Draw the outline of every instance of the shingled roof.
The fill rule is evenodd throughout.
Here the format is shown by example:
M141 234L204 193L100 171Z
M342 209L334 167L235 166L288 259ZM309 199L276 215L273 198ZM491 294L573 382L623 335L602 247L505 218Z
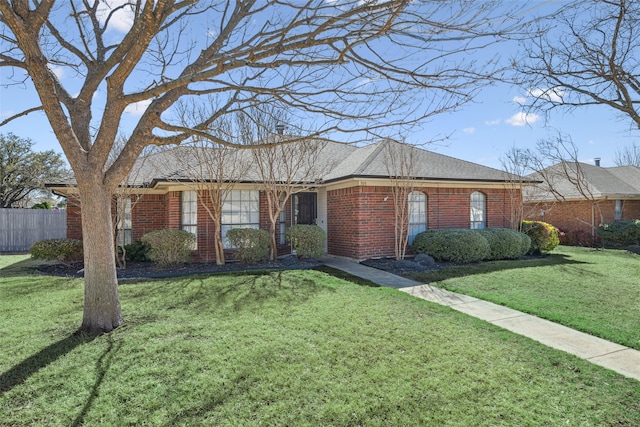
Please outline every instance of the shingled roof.
M604 199L617 199L640 198L640 168L634 166L604 167L596 166L580 162L571 162L569 163L559 163L545 169L540 173L530 174L528 178L542 180L542 184L535 187L526 188L523 192L523 197L528 201L543 201L555 199L554 192L565 200Z
M317 165L317 176L313 176L313 182L323 182L328 183L351 178L389 178L394 175L391 159L403 156L412 158L411 174L413 178L426 180L482 182L523 182L524 178L511 175L503 171L429 151L418 147L389 140L385 140L372 144L360 147L350 144L318 139L313 141L319 145L313 154ZM211 177L200 176L204 171L197 166L197 156L194 151L195 147L180 146L141 157L133 167L128 185L153 187L162 182L177 181L205 180ZM254 166L243 172L242 176L228 176L224 179L242 182L259 182L261 177ZM234 150L235 155L240 159L250 164L254 161L250 150ZM76 182L69 182L65 184L74 186Z

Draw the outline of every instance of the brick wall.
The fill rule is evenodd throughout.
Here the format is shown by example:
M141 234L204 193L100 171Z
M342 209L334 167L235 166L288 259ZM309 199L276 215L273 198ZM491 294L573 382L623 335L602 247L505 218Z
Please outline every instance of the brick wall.
M82 240L82 234L81 211L80 202L79 198L73 195L69 195L67 198L67 238L74 239Z
M328 237L328 254L359 259L394 255L394 207L391 187L367 187L363 186L328 191L328 215L327 219ZM504 227L511 228L511 200L508 191L497 189L449 188L415 188L427 194L427 229L470 228L470 196L473 191L481 191L486 197L486 213L487 227L493 228Z
M563 231L582 230L590 233L592 230L591 224L593 223L596 227L603 223L614 222L614 214L615 200L604 200L596 203L586 200L584 201L552 202L546 203L529 203L525 204L525 218L531 220L538 220L548 222ZM623 203L622 220L628 220L640 218L640 200L625 200Z
M387 186L364 186L327 191L327 220L328 250L330 254L359 259L394 255L394 214L392 188ZM470 228L470 196L473 191L481 191L486 195L487 215L487 227L510 227L511 202L507 191L495 189L453 188L425 188L416 189L427 194L427 220L429 229L456 228ZM181 192L171 191L165 194L148 194L134 202L132 211L133 225L133 242L138 240L147 232L162 229L181 229ZM198 251L193 254L196 261L214 262L215 258L212 234L214 229L212 221L206 209L198 203ZM68 237L81 238L80 208L76 200L69 196L67 221ZM265 194L260 193L261 228L268 230L269 226ZM287 204L287 228L291 223L291 200ZM279 254L291 253L289 246L280 246ZM279 225L277 236L279 242Z

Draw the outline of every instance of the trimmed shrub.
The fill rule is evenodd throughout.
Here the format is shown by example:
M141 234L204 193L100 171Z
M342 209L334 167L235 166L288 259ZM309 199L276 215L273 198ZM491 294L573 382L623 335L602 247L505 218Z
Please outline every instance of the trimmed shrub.
M148 255L150 248L148 244L141 241L137 241L136 243L130 244L124 246L126 260L134 262L146 262L150 261Z
M523 252L523 241L521 235L525 234L509 229L497 228L495 229L489 229L477 230L487 239L490 248L490 252L486 259L492 260L507 259L517 259L526 253L526 251Z
M32 258L50 261L57 261L66 265L70 265L75 262L83 261L83 246L82 241L74 239L49 239L47 240L42 240L33 244L29 250Z
M159 267L179 266L191 260L191 251L196 241L195 235L185 230L170 230L166 229L151 232L144 235L141 240L145 244L149 246L147 257Z
M520 253L521 251L521 256L523 256L529 253L531 246L532 242L530 237L526 234L521 232L518 233L521 240L521 246Z
M547 252L556 248L559 244L559 232L554 226L548 223L540 221L527 221L522 221L521 226L522 232L528 235L531 239L531 246L529 252L531 254L539 255L543 252Z
M229 241L235 250L235 258L245 263L257 262L266 259L269 253L270 240L269 233L264 230L249 228L235 228L227 231L226 236Z
M599 226L596 232L597 236L606 242L623 245L640 244L640 220L636 219L634 220L622 221L618 221L611 223L603 224Z
M324 254L324 250L326 239L326 234L323 229L315 225L296 225L288 228L285 233L285 239L292 247L296 252L299 257L319 258Z
M435 259L460 263L476 262L485 259L490 253L490 248L487 240L481 233L476 230L462 229L454 229L452 230L428 230L418 234L415 238L412 247L414 252L419 253L425 253L431 256Z

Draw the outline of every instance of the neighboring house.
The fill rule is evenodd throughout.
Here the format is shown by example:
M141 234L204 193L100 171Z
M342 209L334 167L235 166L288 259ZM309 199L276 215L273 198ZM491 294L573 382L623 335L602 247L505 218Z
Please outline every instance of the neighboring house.
M542 181L539 185L525 187L523 191L524 213L526 219L546 221L563 231L581 230L593 234L600 224L640 218L640 168L633 166L603 167L577 162L567 162L554 165L538 173L529 175L528 178Z
M408 195L410 240L419 232L427 229L512 227L513 208L520 205L522 177L516 179L505 172L410 146L387 140L363 147L321 140L322 148L315 154L320 176L306 183L304 191L292 196L285 212L280 216L279 241L283 243L282 234L286 228L294 224L317 224L327 232L327 254L358 259L394 255L394 211L393 196L394 174L389 172L389 155L404 150L413 161L411 177L405 181L412 186L413 192ZM211 235L212 224L204 206L198 202L189 170L169 166L172 156L188 156L186 147L179 147L169 151L148 156L134 168L131 176L136 177L130 192L135 203L128 202L123 224L125 229L122 238L125 242L137 241L146 233L160 229L185 229L197 234L197 249L193 254L198 261L213 261L215 257ZM265 196L259 189L258 175L251 169L238 180L223 209L223 233L234 227L269 228ZM68 197L68 238L82 238L80 208L74 183L48 185L58 194ZM283 245L280 252L291 251Z

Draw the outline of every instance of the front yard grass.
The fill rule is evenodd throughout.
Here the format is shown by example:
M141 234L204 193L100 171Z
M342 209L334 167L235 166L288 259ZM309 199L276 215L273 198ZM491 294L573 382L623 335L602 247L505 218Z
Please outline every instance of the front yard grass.
M500 304L553 321L626 346L640 350L640 255L622 250L598 249L560 246L547 257L514 261L499 261L451 267L438 271L409 275L412 279L457 292Z
M0 425L85 425L338 426L439 426L640 425L640 383L471 317L388 288L360 286L319 271L295 271L223 276L191 276L167 279L124 282L119 288L126 324L110 334L99 336L74 335L82 314L82 280L39 276L27 259L0 269L0 332L3 340L0 355Z

